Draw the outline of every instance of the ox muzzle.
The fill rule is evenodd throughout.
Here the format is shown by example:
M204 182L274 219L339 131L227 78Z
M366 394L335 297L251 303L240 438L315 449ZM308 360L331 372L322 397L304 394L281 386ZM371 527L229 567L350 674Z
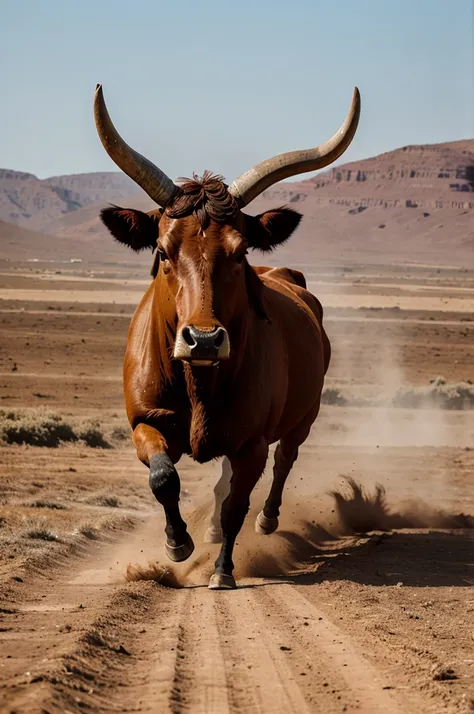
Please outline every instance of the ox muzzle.
M228 359L230 355L230 344L228 334L224 327L220 326L214 326L208 329L189 325L179 329L176 339L174 351L174 358L183 360L194 366L215 366L222 360Z

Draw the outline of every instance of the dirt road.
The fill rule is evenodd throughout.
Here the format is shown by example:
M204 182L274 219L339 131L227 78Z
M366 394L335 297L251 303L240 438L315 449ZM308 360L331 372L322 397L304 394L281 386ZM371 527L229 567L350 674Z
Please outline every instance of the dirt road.
M197 586L175 590L151 583L109 584L108 574L121 556L123 543L92 548L71 566L57 573L53 582L44 582L29 591L27 600L3 616L2 638L6 655L1 671L10 686L0 691L1 711L55 712L76 711L267 712L358 711L379 713L455 711L452 701L443 702L448 683L427 678L417 662L420 656L414 648L387 659L379 659L383 637L373 638L369 647L362 646L360 622L356 639L347 630L348 613L332 608L326 591L321 599L313 586L286 583L280 579L264 585L252 578L234 593L212 592ZM133 535L136 546L150 535L147 522ZM437 668L429 653L430 673ZM14 630L14 639L5 635Z
M191 562L169 567L163 553L163 520L147 491L143 470L130 450L88 454L87 448L59 448L47 457L42 449L21 450L13 467L10 485L24 472L25 457L39 466L36 473L24 478L21 491L16 490L16 503L39 503L56 535L36 552L27 551L21 537L2 566L0 630L1 667L0 712L158 711L181 712L408 712L472 712L473 590L474 522L460 519L443 524L436 509L410 514L408 507L398 512L418 527L382 532L380 507L369 504L361 510L357 495L348 491L340 502L324 497L304 509L299 499L315 486L308 467L314 459L310 442L290 483L280 533L256 539L252 523L268 484L268 474L257 488L251 513L238 542L236 555L238 591L212 592L206 588L217 547L202 544L210 502L196 509L200 493L209 496L216 471L183 462L184 510L197 546ZM427 470L432 469L434 485L449 472L447 510L457 514L467 478L474 467L474 452L466 451L461 459L457 450L405 449L403 455L393 453L384 480L388 485L400 468L411 471L414 493ZM368 485L376 479L388 453L374 457L368 449L355 457L358 464L372 462L372 469L364 468ZM370 533L349 535L352 513L372 521ZM71 535L69 523L79 523L85 514L96 534ZM337 466L343 468L354 461L354 451L343 448ZM67 493L59 485L70 467L74 469ZM318 491L335 480L329 472L318 479ZM320 450L321 463L329 467L330 447ZM2 510L8 521L14 508Z

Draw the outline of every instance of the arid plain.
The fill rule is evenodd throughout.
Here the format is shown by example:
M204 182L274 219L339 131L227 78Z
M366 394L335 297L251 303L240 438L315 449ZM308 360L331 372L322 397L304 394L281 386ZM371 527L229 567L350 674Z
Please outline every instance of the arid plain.
M220 464L196 465L186 458L178 464L183 486L182 502L197 549L188 562L170 567L163 554L163 517L148 487L147 470L137 461L124 412L121 368L130 318L150 279L146 258L100 259L98 246L88 259L82 246L82 263L71 263L63 247L55 254L50 240L46 263L39 249L29 259L13 250L15 231L24 231L23 245L34 245L26 227L15 226L0 262L0 712L160 711L181 712L397 712L463 714L474 710L474 265L466 241L461 261L438 236L436 260L417 238L418 261L412 260L406 237L395 261L370 247L372 259L351 254L347 261L287 248L271 260L304 270L310 289L321 299L333 352L321 412L288 480L279 532L267 537L254 534L254 519L269 486L271 463L253 495L252 508L234 552L240 588L231 592L210 592L206 584L218 547L202 543Z

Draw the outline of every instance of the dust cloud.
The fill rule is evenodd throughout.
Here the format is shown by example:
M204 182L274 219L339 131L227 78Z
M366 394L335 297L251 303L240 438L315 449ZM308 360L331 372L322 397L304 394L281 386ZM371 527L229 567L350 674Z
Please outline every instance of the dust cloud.
M453 494L453 467L461 451L474 448L474 387L467 374L464 382L449 384L435 372L421 375L425 386L415 386L408 376L407 350L413 329L401 316L399 322L391 322L389 329L380 324L380 343L373 345L373 331L370 337L351 329L342 331L328 319L326 327L333 349L333 370L329 367L327 384L332 393L332 402L341 406L329 406L331 399L322 404L319 420L312 429L316 443L338 447L354 454L349 475L356 478L365 486L376 488L376 483L389 484L392 503L407 509L407 494L411 497L410 514L415 515L415 503L425 502L424 510L431 509L429 521L434 528L436 512L450 507L452 501L460 502L460 493ZM427 468L426 455L444 449L444 456L434 468ZM420 359L425 371L437 363ZM370 307L373 286L368 287L367 303ZM338 475L348 475L347 462ZM329 427L318 435L318 428L325 423ZM424 522L419 508L417 522ZM349 298L351 293L342 289L341 293ZM339 460L336 452L333 460Z
M329 493L331 507L321 512L320 505L296 502L294 494L286 499L278 531L270 536L257 536L253 530L255 519L264 501L255 503L251 509L236 544L235 555L235 575L240 584L255 584L262 581L290 579L313 572L337 552L353 543L354 538L376 531L388 532L397 529L426 529L431 528L452 530L474 529L474 516L461 513L453 514L433 507L420 500L407 500L401 507L394 510L389 507L385 489L380 484L370 493L353 479L346 478L346 488L335 489ZM165 563L165 559L149 561L146 565L129 563L124 576L127 581L151 580L167 587L176 588L206 586L219 550L219 545L207 545L202 542L210 511L210 503L197 509L187 520L197 549L189 562L178 564Z
M156 560L156 544L149 538L144 539L144 546L141 550L146 553L139 562L128 562L125 569L125 580L129 581L148 580L154 581L167 587L178 588L199 584L206 584L213 571L214 560L217 556L218 546L213 547L203 543L205 532L208 526L208 520L213 507L212 499L208 499L193 509L183 513L190 534L195 544L195 551L189 560L181 564L171 563L164 554L161 559ZM160 542L164 544L164 534L159 533Z
M457 394L465 385L445 385L441 377L433 375L431 387L415 388L409 384L402 366L403 360L398 344L380 344L376 362L367 367L370 372L371 386L357 384L351 387L330 385L334 401L338 398L345 403L339 407L343 427L337 437L340 445L372 447L465 447L474 446L474 427L473 412L470 398L459 399L461 409L444 408L444 404L451 398L450 391ZM355 373L359 366L345 362L345 367L348 371L347 382L352 385L357 381ZM466 382L465 386L470 390L474 393L474 388ZM364 391L370 392L370 396L362 395ZM333 348L337 355L337 342ZM351 375L351 365L355 371ZM343 347L347 351L347 342Z

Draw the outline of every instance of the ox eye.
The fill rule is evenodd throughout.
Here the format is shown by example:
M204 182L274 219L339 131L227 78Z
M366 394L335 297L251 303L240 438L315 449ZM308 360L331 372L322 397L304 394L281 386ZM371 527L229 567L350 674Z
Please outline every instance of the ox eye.
M242 253L235 257L237 258L235 259L238 264L241 264L243 261L245 256L247 255L247 251L246 251Z

